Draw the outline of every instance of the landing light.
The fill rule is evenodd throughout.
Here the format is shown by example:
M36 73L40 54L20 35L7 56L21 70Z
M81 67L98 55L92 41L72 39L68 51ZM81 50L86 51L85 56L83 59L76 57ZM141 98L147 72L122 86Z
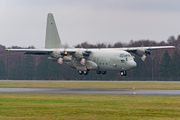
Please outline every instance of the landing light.
M65 51L64 54L67 55L69 53Z

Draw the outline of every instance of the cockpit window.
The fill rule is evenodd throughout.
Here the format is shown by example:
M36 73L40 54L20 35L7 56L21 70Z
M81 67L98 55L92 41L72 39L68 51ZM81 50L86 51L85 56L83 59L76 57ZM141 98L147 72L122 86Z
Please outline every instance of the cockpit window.
M120 54L120 58L123 58L125 54L121 53L123 54Z
M120 53L120 58L124 58L131 57L131 55L130 54L126 54L122 53L121 55Z

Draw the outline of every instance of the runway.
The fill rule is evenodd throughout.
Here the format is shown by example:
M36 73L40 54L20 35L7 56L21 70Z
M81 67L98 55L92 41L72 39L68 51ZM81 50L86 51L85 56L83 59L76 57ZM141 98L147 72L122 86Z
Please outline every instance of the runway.
M170 90L150 89L100 89L84 88L14 88L0 87L0 92L7 92L14 93L12 92L19 93L62 93L79 94L103 94L126 95L135 95L133 94L140 95L180 95L180 90Z

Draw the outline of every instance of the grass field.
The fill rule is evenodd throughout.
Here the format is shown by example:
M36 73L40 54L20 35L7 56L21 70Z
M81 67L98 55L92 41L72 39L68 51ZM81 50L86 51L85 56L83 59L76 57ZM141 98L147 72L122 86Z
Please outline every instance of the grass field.
M117 81L119 82L113 81L93 81L9 81L3 80L5 81L0 81L0 87L36 87L53 88L114 88L116 89L121 88L130 89L134 88L139 89L180 89L180 82L159 82L153 81L147 82L149 81L141 82L135 82L129 81L125 82Z
M41 119L43 120L47 120L70 119L68 120L77 119L92 119L96 120L100 119L105 120L117 120L115 119L124 120L132 120L130 119L137 120L176 120L180 119L180 96L161 96L127 95L104 95L70 94L55 94L33 93L0 93L0 119L7 120L22 120L20 119L32 120L30 119L37 120Z
M0 120L56 120L66 119L71 120L78 120L76 119L89 120L93 119L96 120L118 120L116 119L123 120L180 120L180 96L165 96L143 95L102 95L80 94L70 94L48 93L0 93ZM73 88L128 88L132 89L134 87L137 89L180 89L180 82L79 82L69 81L71 82L63 81L0 81L0 87L34 87Z

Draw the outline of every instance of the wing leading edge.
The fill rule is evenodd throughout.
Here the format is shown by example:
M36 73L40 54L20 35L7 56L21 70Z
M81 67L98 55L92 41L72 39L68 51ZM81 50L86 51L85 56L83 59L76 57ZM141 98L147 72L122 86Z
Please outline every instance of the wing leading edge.
M133 47L125 48L121 48L119 49L124 50L128 52L132 52L140 49L153 50L160 49L164 49L175 48L175 46L155 46L151 47Z

